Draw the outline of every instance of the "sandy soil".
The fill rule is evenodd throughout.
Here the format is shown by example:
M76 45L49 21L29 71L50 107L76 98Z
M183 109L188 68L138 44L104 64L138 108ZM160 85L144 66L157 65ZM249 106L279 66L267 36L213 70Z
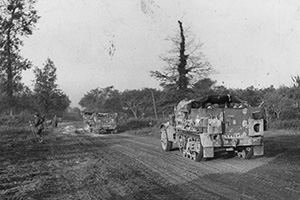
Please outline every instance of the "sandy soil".
M89 134L77 129L79 125L75 125L71 124L62 124L57 130L48 130L44 137L45 141L41 144L32 141L32 137L28 131L0 131L0 199L55 199L59 200L76 199L175 199L287 199L295 200L300 198L300 133L291 131L267 131L265 139L265 156L248 160L219 156L214 159L197 163L182 157L178 151L163 152L160 147L159 133L147 130L130 132L112 135L103 135Z

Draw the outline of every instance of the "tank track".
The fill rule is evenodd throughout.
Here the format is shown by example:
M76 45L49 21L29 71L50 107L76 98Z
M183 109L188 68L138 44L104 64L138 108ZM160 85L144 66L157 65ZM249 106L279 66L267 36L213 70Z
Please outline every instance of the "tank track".
M200 137L197 133L193 132L183 131L178 131L177 137L178 137L177 139L180 152L182 152L183 157L185 157L195 161L199 161L199 156L202 157L200 154L202 154L202 150Z

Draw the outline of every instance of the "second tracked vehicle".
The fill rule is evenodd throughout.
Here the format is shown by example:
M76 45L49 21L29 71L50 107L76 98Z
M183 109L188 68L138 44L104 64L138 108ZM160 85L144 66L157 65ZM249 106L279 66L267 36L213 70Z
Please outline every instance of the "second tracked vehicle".
M102 134L109 133L117 133L117 129L118 115L117 113L106 113L88 112L84 112L82 113L84 124L85 122L87 129L90 131L88 132L99 133L104 133Z

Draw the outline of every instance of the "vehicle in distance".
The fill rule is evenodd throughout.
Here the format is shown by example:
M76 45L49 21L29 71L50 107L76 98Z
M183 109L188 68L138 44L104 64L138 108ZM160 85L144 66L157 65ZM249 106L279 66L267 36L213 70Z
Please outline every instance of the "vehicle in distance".
M90 132L97 133L116 133L117 131L118 114L116 113L106 113L88 112L83 112L82 114L84 123L85 123L87 128Z

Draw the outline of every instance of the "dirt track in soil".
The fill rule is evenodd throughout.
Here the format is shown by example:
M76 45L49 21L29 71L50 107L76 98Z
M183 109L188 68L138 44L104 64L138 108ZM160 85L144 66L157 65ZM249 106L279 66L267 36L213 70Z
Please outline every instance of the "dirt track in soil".
M76 133L71 124L66 124L53 131L49 131L45 137L45 142L41 144L33 143L27 131L0 132L0 199L82 199L86 200L93 199L237 199L300 199L300 132L286 131L267 132L265 139L265 156L248 160L242 160L238 158L228 158L221 156L211 160L197 163L182 157L178 151L162 152L158 133L138 132L125 133L114 135L106 135L102 136L91 134Z

